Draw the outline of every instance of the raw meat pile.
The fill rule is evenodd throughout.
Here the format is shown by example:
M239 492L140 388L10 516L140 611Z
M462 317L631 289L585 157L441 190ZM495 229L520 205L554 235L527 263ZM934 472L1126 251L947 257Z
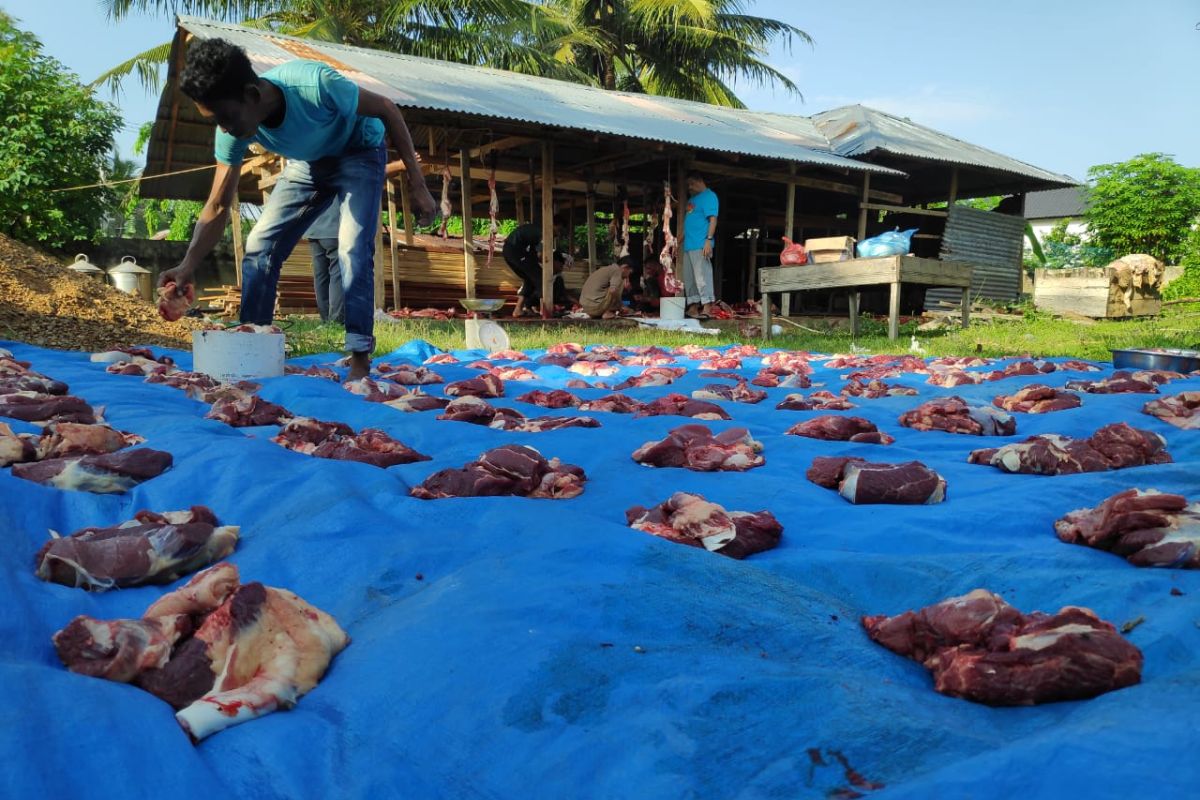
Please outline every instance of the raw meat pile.
M537 380L537 375L527 368L516 366L510 366L498 367L494 366L489 369L489 373L503 381L507 381L528 382Z
M9 426L0 422L0 467L51 459L80 455L98 455L112 453L130 446L144 442L143 437L118 431L105 424L89 424L69 422L49 423L38 435L14 433Z
M1184 377L1178 373L1145 370L1136 372L1116 371L1108 378L1098 381L1071 381L1066 384L1066 388L1082 391L1092 394L1138 393L1159 393L1158 386L1171 380Z
M56 395L33 391L13 391L0 395L0 416L34 423L71 422L90 424L102 421L102 410L95 409L81 398L69 395Z
M142 437L117 431L106 425L68 422L58 422L47 425L40 436L13 433L8 426L0 423L0 466L12 465L12 474L17 477L61 489L105 493L123 493L136 484L160 474L171 466L172 458L169 453L145 448L125 449L144 441Z
M65 395L68 390L68 385L31 369L31 363L15 359L10 351L0 349L0 396L16 392L32 392L50 395Z
M368 402L385 403L410 396L413 392L403 385L386 379L377 380L369 377L365 377L354 381L347 381L342 384L343 388L352 393L361 396Z
M448 384L444 390L445 395L453 397L466 396L473 396L485 398L496 398L504 396L504 385L502 380L494 375L488 373L477 377Z
M710 429L703 425L689 424L673 429L664 440L646 442L632 454L632 459L646 466L659 467L681 467L700 472L725 471L742 471L761 466L765 463L760 442L753 440L746 428L731 428L714 436Z
M877 399L890 396L914 396L918 394L916 389L893 384L889 384L877 379L865 381L861 378L850 378L840 393L846 396L862 397L866 399Z
M84 528L63 538L51 530L52 539L41 548L35 559L37 577L46 581L98 591L150 583L168 583L228 556L234 549L240 536L237 526L220 526L213 512L204 506L194 506L190 510L159 513L148 511L139 511L133 519L116 526Z
M667 500L651 508L635 506L626 511L626 520L630 527L682 544L699 547L737 559L777 547L783 528L769 511L751 512L730 512L698 495L677 491Z
M233 427L248 427L285 424L296 416L281 406L267 401L255 394L244 393L229 385L229 392L225 398L215 400L206 418L222 422Z
M563 390L553 390L548 392L541 390L534 390L516 398L517 402L522 402L550 409L559 409L579 406L583 401L575 395Z
M1011 473L1057 475L1104 471L1151 464L1171 463L1172 458L1166 451L1165 439L1153 432L1133 428L1124 423L1115 423L1103 427L1087 439L1075 439L1053 434L1036 435L1024 441L997 448L973 450L968 457L969 463L990 465Z
M1190 503L1180 495L1130 489L1111 496L1095 507L1073 511L1055 523L1056 534L1063 541L1109 551L1123 557L1136 566L1200 569L1200 502Z
M592 400L586 401L579 404L578 408L582 411L618 413L639 413L643 408L644 404L621 393L615 393Z
M549 416L529 418L514 409L494 407L485 400L472 396L464 396L451 401L437 419L484 425L495 429L523 433L536 433L570 427L595 428L600 427L600 422L592 417L576 416L572 417L561 417Z
M756 404L766 399L768 395L765 391L751 389L744 380L732 386L723 384L710 384L692 392L691 398L701 400L721 400L752 404Z
M917 430L928 431L937 430L953 433L990 436L1008 436L1016 433L1016 422L1012 416L1002 411L986 406L970 406L959 396L931 400L901 415L899 419L900 424Z
M1042 360L1024 360L1011 363L1003 369L990 372L965 372L962 367L982 365L963 360L956 364L954 359L936 359L929 365L933 371L926 383L949 388L961 385L970 385L1022 376L1035 376L1052 373L1056 371L1080 371L1093 372L1100 371L1099 367L1077 360L1066 361L1060 365Z
M640 375L631 377L616 385L616 389L664 386L672 383L687 372L686 368L658 366L645 369Z
M721 407L707 401L693 399L678 393L671 393L644 404L635 412L635 416L639 417L669 415L688 417L707 420L728 420L732 418ZM581 406L581 410L591 410L586 409Z
M580 360L572 363L568 368L571 372L590 377L608 377L614 375L618 370L618 366L611 363L599 361L586 361Z
M556 458L547 461L535 448L519 445L506 445L485 452L476 460L459 469L445 469L434 474L410 491L411 496L422 499L435 499L510 495L539 499L568 499L582 494L586 477L582 467L562 463Z
M853 504L896 504L915 505L941 503L946 497L946 482L944 478L918 461L894 464L888 463L871 463L857 457L830 457L820 456L815 458L806 473L808 480L824 488L836 490L844 498Z
M430 460L430 457L417 452L378 429L367 428L356 434L349 426L339 422L326 422L304 417L296 417L288 422L271 441L291 450L320 458L353 461L385 468L398 465Z
M196 575L189 583L154 602L140 619L101 620L80 615L52 637L58 656L72 672L136 685L177 708L176 719L194 743L233 725L245 722L279 709L289 709L321 680L334 656L349 643L349 638L332 617L291 592L254 583L241 584L236 566L223 562Z
M293 365L286 365L284 371L285 375L296 375L321 378L333 381L338 383L342 383L342 377L334 370L328 367L314 366L310 366L306 368Z
M1010 395L1001 395L994 398L993 405L1010 412L1038 414L1077 408L1083 403L1076 393L1052 388L1042 384L1032 384Z
M415 367L407 364L393 365L382 363L375 369L379 374L391 382L404 385L424 385L440 383L444 383L444 378L436 372L425 367ZM426 362L429 363L457 363L456 359L451 362Z
M458 358L450 353L438 353L428 358L423 362L425 365L442 364L456 364L460 363Z
M1140 651L1088 608L1067 607L1052 615L1039 612L1024 614L987 590L977 589L964 596L950 598L930 607L893 616L865 616L861 621L870 638L887 649L921 663L932 673L936 692L994 706L1015 706L1084 699L1139 683L1143 659Z
M855 408L854 404L827 391L816 391L806 398L800 393L790 393L775 408L781 410L799 410L803 411L816 410L847 410Z
M413 390L409 392L386 401L384 404L391 408L404 412L419 412L444 409L450 401L444 398L430 396L418 390Z
M798 423L787 430L785 434L830 441L845 441L888 445L896 441L889 435L879 431L873 423L861 417L829 415L824 415Z
M1144 405L1142 412L1157 417L1163 421L1182 429L1200 430L1200 391L1188 391L1172 396L1151 400Z
M446 321L454 319L458 316L457 308L451 307L440 309L429 307L418 309L412 309L407 307L386 312L389 316L399 319L432 319L436 321ZM443 216L443 221L448 217Z

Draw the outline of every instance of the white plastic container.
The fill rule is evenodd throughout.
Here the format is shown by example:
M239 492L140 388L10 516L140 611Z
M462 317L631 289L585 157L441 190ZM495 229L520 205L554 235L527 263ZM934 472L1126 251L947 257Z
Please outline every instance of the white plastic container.
M466 349L482 349L491 352L508 349L510 344L507 335L501 326L492 320L473 318L469 318L464 321L466 344Z
M660 319L669 320L680 320L684 319L685 313L685 298L681 297L660 297Z
M278 377L284 375L285 355L285 336L281 333L236 333L224 331L194 331L193 336L193 362L195 371L204 373L218 380L228 382L261 378Z

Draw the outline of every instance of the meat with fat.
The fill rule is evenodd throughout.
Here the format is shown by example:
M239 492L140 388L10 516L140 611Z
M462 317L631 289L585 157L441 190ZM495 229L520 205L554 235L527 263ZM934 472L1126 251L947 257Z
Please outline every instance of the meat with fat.
M496 398L504 396L504 381L489 372L476 377L451 383L445 387L444 392L447 396L456 397L468 395L485 398Z
M873 380L865 381L860 378L852 378L841 388L841 394L846 396L861 397L865 399L878 399L891 396L914 396L918 394L917 389L894 384L888 384L881 380Z
M519 496L537 499L568 499L582 494L586 477L582 468L561 462L556 458L547 460L535 449L521 445L507 445L486 451L476 460L456 469L452 468L436 472L410 491L411 496L421 499L441 499L455 497L498 496Z
M414 366L406 364L394 365L382 363L375 370L389 381L403 385L426 385L444 382L444 378L436 372L423 366ZM426 363L457 363L455 362L430 362Z
M941 503L945 498L947 485L944 478L918 461L899 463L871 463L856 457L816 457L805 476L816 485L835 490L848 501L855 504L896 504L915 505Z
M1200 502L1189 503L1185 496L1135 489L1129 489L1111 496L1094 508L1078 509L1055 522L1056 533L1062 541L1102 549L1123 557L1136 566L1200 569Z
M787 372L765 369L759 371L750 381L753 385L769 388L799 388L804 389L811 388L813 384L809 376L799 372Z
M383 403L408 396L410 391L406 386L388 379L374 379L370 377L365 377L352 381L342 383L343 388L352 393L361 396L368 402Z
M800 393L790 393L776 406L776 410L798 410L802 411L819 410L849 410L855 408L854 404L843 398L826 391L812 392L807 399Z
M731 512L699 495L676 491L668 500L650 508L635 506L625 511L628 526L674 542L705 549L738 559L774 548L779 544L783 529L776 518L768 511L750 512Z
M205 418L222 422L233 427L252 427L284 424L295 416L284 407L265 400L258 395L238 392L215 401Z
M732 386L723 384L709 384L702 388L692 392L692 398L699 400L721 400L740 403L757 404L767 398L767 392L760 390L751 389L744 380Z
M994 706L1015 706L1084 699L1139 683L1143 659L1140 651L1088 608L1066 607L1052 615L1037 611L1025 615L991 592L979 588L968 594L948 599L923 609L894 616L864 616L861 621L870 639L890 650L924 665L932 674L936 692Z
M285 365L285 375L294 375L320 378L340 383L344 381L337 371L329 367L315 366L302 367L293 365Z
M787 430L785 434L830 441L844 441L888 445L895 441L893 437L881 431L872 423L864 418L852 416L822 415L796 424Z
M675 428L662 440L646 442L632 454L632 459L646 466L657 467L679 467L702 472L729 471L742 471L761 466L765 463L762 444L752 438L746 428L731 428L716 435L705 425L690 424Z
M459 359L452 354L448 353L439 353L427 358L423 363L424 365L445 364L455 364L460 363Z
M707 420L728 420L732 418L721 407L706 401L693 399L678 393L671 393L642 405L635 413L636 417L668 415L688 417Z
M1146 403L1142 409L1143 413L1151 415L1179 428L1189 430L1200 430L1200 391L1188 391L1171 396L1157 398Z
M628 396L620 393L614 393L591 400L585 400L579 404L578 409L582 411L616 413L639 413L643 407L643 403Z
M705 359L696 367L700 370L714 371L712 370L732 370L741 369L742 365L742 361L740 357L728 355Z
M1053 388L1042 384L1032 384L1011 395L1001 395L994 398L993 405L1010 412L1038 414L1072 409L1080 407L1082 402L1078 394Z
M678 367L648 367L640 375L631 377L616 385L617 390L630 388L655 387L669 385L682 376L687 372L686 368Z
M590 377L608 377L616 374L619 368L616 364L603 361L598 362L596 361L576 360L567 368L571 372Z
M92 424L102 421L101 414L84 400L76 396L48 394L32 391L18 391L0 395L0 416L34 423L65 422L73 422Z
M1134 428L1124 423L1115 423L1103 427L1087 439L1076 439L1054 434L1044 434L1033 436L1019 443L1009 444L999 448L991 448L972 451L968 458L969 463L989 465L1011 473L1058 475L1097 472L1153 464L1169 463L1173 460L1166 450L1166 439L1153 432Z
M443 409L450 403L448 399L428 395L418 390L413 390L384 402L389 407L404 412L420 412Z
M529 418L514 409L494 407L482 398L471 396L464 396L449 403L438 419L483 425L506 431L526 433L535 433L570 427L580 427L593 428L600 427L599 421L590 417L556 417L550 416Z
M430 460L429 456L423 455L378 429L367 428L356 434L351 427L339 422L326 422L310 418L298 417L286 423L272 441L290 450L320 458L360 462L383 468L404 464Z
M1108 378L1097 381L1070 381L1066 383L1066 388L1085 392L1091 394L1146 393L1159 394L1158 386L1168 381L1158 379L1161 374L1149 371L1141 371L1133 373L1126 371L1116 371Z
M103 493L122 493L136 485L161 474L172 466L171 453L145 448L138 448L98 455L85 455L46 459L41 461L14 465L11 472L14 476L59 489Z
M548 392L543 390L533 390L516 398L516 402L522 402L550 409L559 409L573 407L577 407L582 403L582 399L564 390L553 390Z
M1009 413L987 406L969 406L961 397L954 396L930 400L900 415L899 423L916 430L929 431L937 430L951 433L988 436L1008 436L1016 433L1016 421Z
M57 422L46 426L36 442L37 459L61 458L78 455L101 455L118 451L145 441L141 436L116 430L106 424L89 424L69 422Z

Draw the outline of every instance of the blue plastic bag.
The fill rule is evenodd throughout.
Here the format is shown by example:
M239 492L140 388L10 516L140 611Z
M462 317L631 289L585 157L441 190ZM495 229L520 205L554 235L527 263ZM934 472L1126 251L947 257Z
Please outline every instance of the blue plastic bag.
M870 258L897 255L904 255L910 252L912 235L919 229L910 229L902 232L898 229L865 239L857 244L857 255L861 258Z

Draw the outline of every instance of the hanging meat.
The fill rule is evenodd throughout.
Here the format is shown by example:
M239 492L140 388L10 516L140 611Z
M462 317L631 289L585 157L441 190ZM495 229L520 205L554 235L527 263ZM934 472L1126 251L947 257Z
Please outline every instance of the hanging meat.
M631 527L677 543L698 547L736 559L771 549L778 545L783 529L776 518L768 511L750 512L727 511L721 506L695 494L676 492L667 500L651 508L635 506L626 511L627 524Z
M672 222L674 211L674 200L669 181L664 181L664 208L662 216L662 228L664 245L659 255L659 262L662 267L661 291L664 296L678 296L684 292L684 288L675 271L678 240L672 229Z
M619 258L629 257L630 253L630 223L631 213L627 199L623 199L621 221L619 235L620 247L617 256Z
M496 247L498 232L498 223L499 201L496 185L494 159L487 182L489 190L489 225L487 266L491 267Z
M452 208L450 196L450 187L452 179L448 157L442 172L442 185L440 206L441 216L441 221L438 233L439 236L444 239L448 238L448 229L449 219L452 213Z

